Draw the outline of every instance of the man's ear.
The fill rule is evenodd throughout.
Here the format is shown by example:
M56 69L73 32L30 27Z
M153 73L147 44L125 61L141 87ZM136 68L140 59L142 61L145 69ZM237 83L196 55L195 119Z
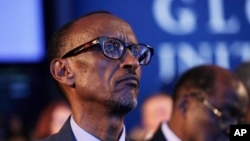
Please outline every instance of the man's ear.
M68 64L68 61L64 59L55 59L51 61L50 66L50 71L55 80L57 81L64 84L72 86L73 84L74 86L74 79L75 77L74 72L70 71L72 70Z

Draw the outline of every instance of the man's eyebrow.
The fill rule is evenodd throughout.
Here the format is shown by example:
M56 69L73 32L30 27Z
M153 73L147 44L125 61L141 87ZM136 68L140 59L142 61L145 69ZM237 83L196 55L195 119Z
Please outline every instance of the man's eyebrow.
M124 43L133 44L137 43L136 39L134 42L133 39L129 38L128 34L122 33L120 34L119 35L114 38L116 38L124 42Z

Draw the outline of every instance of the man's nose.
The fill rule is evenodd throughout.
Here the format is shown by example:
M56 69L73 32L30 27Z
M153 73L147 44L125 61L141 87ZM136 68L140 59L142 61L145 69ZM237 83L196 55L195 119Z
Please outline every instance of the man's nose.
M123 68L130 68L136 70L139 66L140 68L140 65L138 59L134 56L133 56L132 52L128 49L127 48L122 58L121 59L121 64Z

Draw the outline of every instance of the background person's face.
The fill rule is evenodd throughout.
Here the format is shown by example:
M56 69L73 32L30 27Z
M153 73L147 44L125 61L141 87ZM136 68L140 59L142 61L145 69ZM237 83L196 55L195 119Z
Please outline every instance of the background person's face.
M187 121L185 124L186 131L188 135L188 140L191 141L227 141L227 136L224 136L223 130L220 127L218 122L218 118L211 110L206 107L200 102L195 99L192 99L191 102L189 109L186 116L187 116ZM218 139L220 138L223 138L223 140Z
M240 116L240 112L245 107L239 106L242 101L238 100L240 96L245 96L234 91L224 89L220 87L221 88L217 88L217 92L216 97L206 98L204 98L209 102L210 108L204 104L203 105L201 101L194 101L195 104L191 104L193 105L189 113L189 118L191 122L189 122L191 129L190 133L192 134L192 140L203 141L225 141L229 140L229 126L232 124L238 124L238 120ZM217 110L222 114L218 115L213 112Z

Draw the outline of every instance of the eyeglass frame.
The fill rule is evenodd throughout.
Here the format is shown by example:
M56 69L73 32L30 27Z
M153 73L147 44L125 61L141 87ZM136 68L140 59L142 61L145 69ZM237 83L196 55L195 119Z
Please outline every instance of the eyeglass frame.
M223 118L223 112L219 109L217 108L213 105L203 96L202 96L201 92L197 92L195 93L191 93L190 95L195 97L196 99L197 100L203 104L201 105L203 105L209 109L219 120L218 123L219 121L220 126L224 128L226 124L228 129L231 123L231 121L235 121L237 120L238 122L238 118L234 118L235 120L230 120L233 119L233 118L230 118L231 119L226 121Z
M92 40L82 44L69 51L66 53L61 57L62 59L78 55L79 54L85 50L98 44L100 45L103 53L106 57L113 59L117 59L121 58L124 54L125 53L125 49L131 47L133 45L138 45L145 46L150 52L150 57L149 61L145 64L141 64L140 61L140 57L144 55L143 54L139 57L137 58L141 66L142 65L146 65L150 63L151 59L154 54L154 49L149 45L144 44L140 43L136 44L128 44L118 39L113 37L101 36L99 37L98 37ZM120 42L121 42L124 47L124 50L119 58L114 58L107 56L104 52L104 50L100 42L100 39L108 39L106 38L118 40Z

